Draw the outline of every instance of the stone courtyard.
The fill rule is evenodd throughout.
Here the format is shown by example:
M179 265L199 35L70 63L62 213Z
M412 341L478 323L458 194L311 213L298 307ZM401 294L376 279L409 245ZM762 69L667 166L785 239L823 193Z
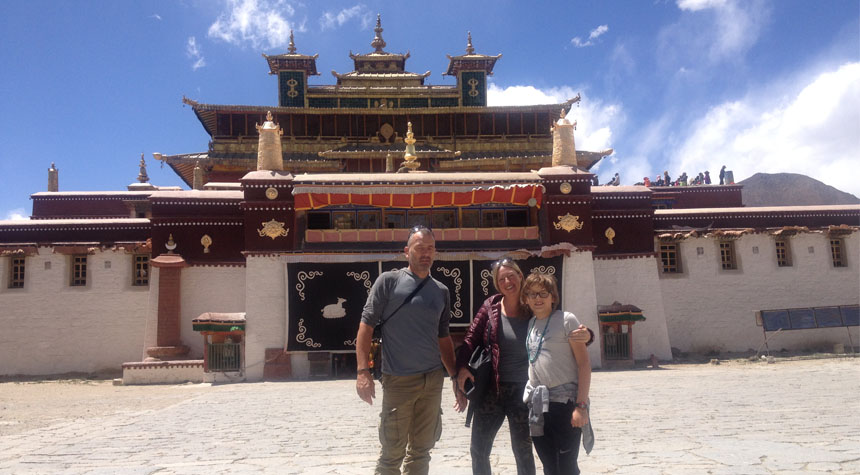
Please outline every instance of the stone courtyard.
M379 401L371 408L356 397L352 380L161 386L113 386L110 381L8 381L0 383L0 473L141 474L296 473L371 474L378 449L377 428ZM719 365L701 364L666 365L658 369L594 372L592 389L592 414L597 440L591 455L580 454L582 473L645 474L860 474L860 358L843 358L804 360L777 359L773 365L761 361L731 360ZM444 393L444 431L431 460L432 474L470 474L469 430L463 426L464 415L452 411L453 395ZM497 437L492 461L495 473L516 473L505 427Z

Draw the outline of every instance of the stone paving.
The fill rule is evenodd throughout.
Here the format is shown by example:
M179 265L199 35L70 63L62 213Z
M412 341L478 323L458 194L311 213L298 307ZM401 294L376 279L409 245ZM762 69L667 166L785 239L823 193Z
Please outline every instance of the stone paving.
M597 440L591 455L580 454L582 473L645 474L860 474L860 358L803 361L778 361L774 364L737 362L719 365L670 365L657 370L597 371L593 376L592 413ZM379 402L369 407L356 397L352 380L329 381L214 385L170 407L77 419L0 438L0 473L103 474L171 474L304 473L371 474L378 449L377 426ZM432 455L431 474L470 474L469 432L463 425L464 416L450 409L454 398L446 391L443 435ZM508 432L504 426L497 438L492 460L495 473L515 473Z

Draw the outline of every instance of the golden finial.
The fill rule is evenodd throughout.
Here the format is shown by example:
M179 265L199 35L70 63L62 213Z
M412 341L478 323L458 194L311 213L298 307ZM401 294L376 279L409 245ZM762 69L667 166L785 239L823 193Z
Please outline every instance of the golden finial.
M381 26L381 15L377 13L377 19L376 26L374 30L376 34L371 44L371 46L375 48L375 52L384 53L383 49L386 45L386 43L383 39L381 35L383 29Z
M273 117L271 111L267 111L266 120L268 121L272 121L273 119Z
M406 139L403 141L407 144L405 150L403 167L406 167L408 170L413 171L417 169L421 165L417 160L415 145L416 140L413 133L411 121L407 123L407 128Z
M294 40L293 30L291 28L290 33L290 39L288 47L288 53L290 54L294 54L296 53L296 49L295 45Z
M472 40L471 33L469 30L468 35L468 41L466 49L466 54L470 55L474 54L474 48L472 44Z
M146 165L143 152L141 156L139 164L139 174L137 178L140 183L145 183L149 181L149 177L148 177L146 169Z

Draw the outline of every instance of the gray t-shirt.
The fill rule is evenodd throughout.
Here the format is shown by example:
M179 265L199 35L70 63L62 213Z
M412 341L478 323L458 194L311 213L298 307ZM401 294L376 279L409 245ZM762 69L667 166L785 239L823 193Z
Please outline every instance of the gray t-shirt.
M386 319L382 331L383 347L382 356L382 373L401 376L425 373L442 367L439 345L439 339L449 335L450 306L450 295L447 287L432 277L417 294L392 317L390 316L423 280L407 269L403 268L382 273L374 283L362 313L361 321L374 327Z
M501 326L498 332L498 340L500 357L499 364L499 376L501 382L523 383L528 380L528 361L526 355L525 343L529 325L529 318L510 318L502 314L500 320Z
M538 320L533 317L530 321L531 330L527 337L527 345L529 356L535 360L529 364L529 380L532 386L544 385L549 388L568 383L578 383L578 368L571 348L568 342L568 334L579 327L580 323L573 313L556 310L550 316L543 343L538 354L537 350L540 338L544 331L547 320ZM533 357L537 353L537 358Z

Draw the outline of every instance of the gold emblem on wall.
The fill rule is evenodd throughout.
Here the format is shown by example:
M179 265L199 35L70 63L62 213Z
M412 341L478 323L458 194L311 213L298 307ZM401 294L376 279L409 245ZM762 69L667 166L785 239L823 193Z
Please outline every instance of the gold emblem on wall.
M568 213L564 216L558 216L558 221L552 224L558 230L562 229L568 232L575 230L580 230L583 226L585 224L579 221L579 216L573 216Z
M203 236L200 241L204 248L204 253L208 253L210 252L209 247L212 245L213 241L211 237L207 234L208 235L203 235Z
M257 230L260 237L269 237L273 240L279 237L283 236L287 236L289 229L285 229L284 224L286 223L277 221L273 219L268 222L262 222L262 228Z
M609 245L613 245L614 244L613 240L616 235L616 234L613 228L609 227L610 228L607 228L604 235L608 239L608 243Z
M571 184L568 182L564 182L560 184L560 189L561 193L565 194L569 194L571 192L572 188Z
M266 188L265 195L268 199L273 200L277 198L279 193L277 189L273 187Z
M476 97L479 95L479 91L476 89L479 84L478 80L474 78L467 80L467 85L470 86L470 90L468 91L468 95L472 97Z
M300 93L296 90L296 86L300 83L294 79L290 79L285 83L289 86L290 90L286 93L288 97L293 98L297 97Z

